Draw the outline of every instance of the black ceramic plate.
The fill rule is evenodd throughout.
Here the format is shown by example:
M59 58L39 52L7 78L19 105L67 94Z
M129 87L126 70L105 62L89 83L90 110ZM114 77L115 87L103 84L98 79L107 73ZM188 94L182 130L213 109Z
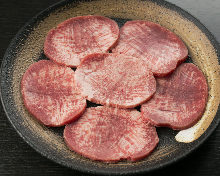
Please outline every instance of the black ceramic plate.
M74 169L86 172L94 173L117 174L131 174L150 171L172 163L185 156L202 144L213 131L220 120L220 115L218 108L220 98L219 77L219 69L218 62L220 51L218 44L214 38L210 33L199 21L183 10L176 6L162 0L149 1L133 0L107 0L103 1L99 0L93 1L63 1L45 10L29 21L18 33L12 41L8 49L5 54L1 69L1 97L4 108L8 118L22 138L36 150L43 155L56 162ZM160 139L159 144L151 155L140 161L133 163L124 161L114 164L108 164L87 159L69 150L64 143L62 135L64 128L48 128L38 123L26 110L23 103L20 91L20 83L22 75L31 64L41 59L47 59L43 53L43 45L45 37L50 29L66 19L76 16L89 15L102 15L116 20L121 27L127 20L143 19L149 20L160 24L171 30L181 37L189 49L190 61L198 65L206 77L209 87L209 97L205 113L197 125L189 130L179 132L171 130L167 128L156 128Z

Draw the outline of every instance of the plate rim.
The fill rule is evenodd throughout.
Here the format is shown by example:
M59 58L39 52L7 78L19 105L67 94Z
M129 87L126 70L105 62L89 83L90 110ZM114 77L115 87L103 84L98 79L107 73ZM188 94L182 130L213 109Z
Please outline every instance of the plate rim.
M95 170L91 170L87 168L79 167L73 167L62 161L57 159L57 158L47 154L45 150L41 150L30 140L28 138L25 133L24 135L19 127L14 124L12 120L9 116L5 102L3 98L2 85L3 84L2 79L2 74L4 69L3 67L11 48L18 42L19 36L23 35L24 32L30 27L32 27L38 23L35 23L47 17L47 15L58 8L72 3L84 2L87 0L63 0L51 5L45 9L41 11L32 17L23 25L16 34L11 41L6 50L2 60L0 71L1 75L0 80L1 83L0 88L0 95L2 106L7 117L13 127L22 139L30 146L42 156L46 157L48 159L53 162L72 169L86 173L101 174L108 174L115 175L120 173L123 174L128 174L128 175L140 173L144 173L152 171L166 167L181 160L185 158L193 152L205 142L215 130L219 124L220 120L220 108L219 106L215 116L215 117L204 134L200 137L205 136L198 142L197 142L191 150L183 154L177 155L179 156L175 158L158 166L149 168L145 168L137 171L135 170L131 172L112 171L110 172L103 169ZM165 0L144 0L149 1L157 4L158 5L176 12L181 16L190 21L200 29L207 37L211 44L215 49L215 51L218 57L218 62L220 62L220 46L218 41L213 34L209 31L207 27L203 24L195 17L185 10L178 6L172 3ZM219 116L217 119L216 120L216 116ZM208 129L210 131L207 133ZM209 127L212 126L212 128Z

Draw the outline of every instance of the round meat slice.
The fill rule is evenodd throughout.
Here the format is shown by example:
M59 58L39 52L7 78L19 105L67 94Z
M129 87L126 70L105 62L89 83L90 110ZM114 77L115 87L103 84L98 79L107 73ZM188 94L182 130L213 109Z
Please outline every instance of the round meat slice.
M149 67L156 76L164 76L175 70L178 63L182 62L186 59L188 55L188 51L185 45L178 36L177 36L172 32L165 28L157 24L147 21L127 21L120 31L120 37L119 42L115 49L113 49L113 53L121 53L125 54L139 58L143 58L148 63Z
M202 72L194 65L190 63L184 63L179 66L174 72L174 73L167 77L157 79L157 89L155 94L152 99L147 102L141 106L141 111L143 114L143 118L151 121L153 125L160 126L166 126L176 130L185 129L190 127L196 123L201 117L205 109L207 99L208 95L208 89L206 80Z
M70 122L78 118L84 111L86 107L86 101L80 94L76 89L74 83L74 71L70 68L64 66L60 66L56 64L51 61L46 60L42 60L36 63L35 63L30 66L23 76L21 83L21 90L25 106L31 114L39 120L42 124L49 126L61 126Z
M79 17L75 17L67 20L60 24L55 28L49 31L44 44L44 52L47 57L59 64L68 66L73 67L77 67L80 63L81 59L90 54L97 53L104 53L108 51L111 47L115 45L119 37L119 29L117 23L110 19L105 17L99 16L81 16Z
M141 159L150 154L157 145L159 141L155 127L148 122L144 122L141 117L141 113L136 110L120 109L102 106L97 107L88 108L79 120L73 123L67 125L64 130L64 138L66 143L70 149L80 154L93 160L98 160L106 162L113 162L118 161L122 159L127 159L133 161Z
M149 71L147 64L143 60L136 58L120 54L102 53L100 54L96 54L90 55L83 59L81 65L77 69L75 73L75 80L77 88L81 91L82 95L91 101L99 104L117 107L124 108L131 108L135 107L148 100L153 95L156 90L156 81L151 71Z

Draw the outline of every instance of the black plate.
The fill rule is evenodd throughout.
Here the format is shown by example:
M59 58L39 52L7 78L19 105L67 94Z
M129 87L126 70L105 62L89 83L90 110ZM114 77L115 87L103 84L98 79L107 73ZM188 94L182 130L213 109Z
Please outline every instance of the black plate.
M162 0L151 1L117 0L108 0L84 1L63 1L50 7L33 18L21 29L12 41L6 52L2 63L1 72L1 99L8 118L21 137L37 151L43 155L56 162L74 169L90 173L119 174L132 174L150 171L172 163L184 157L203 143L216 127L220 120L220 112L218 108L220 98L218 84L219 86L218 63L220 52L218 44L212 35L199 21L183 10L176 6ZM92 14L107 16L117 21L120 27L128 20L137 19L144 19L156 22L168 28L181 37L188 47L192 61L199 66L206 76L209 86L209 96L208 105L205 114L208 120L203 123L195 135L196 140L190 143L181 143L176 141L175 137L178 132L167 128L157 128L160 141L158 146L150 156L138 162L133 163L124 161L114 164L108 164L89 160L69 150L66 146L62 138L63 128L48 128L38 123L25 109L20 92L20 81L23 74L29 65L41 59L47 59L43 53L43 43L48 30L54 27L62 21L71 17Z

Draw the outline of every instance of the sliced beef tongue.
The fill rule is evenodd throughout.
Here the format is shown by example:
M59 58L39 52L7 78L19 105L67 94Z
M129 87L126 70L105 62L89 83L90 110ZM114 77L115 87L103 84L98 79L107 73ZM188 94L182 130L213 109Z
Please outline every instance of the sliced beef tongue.
M157 24L148 21L144 21L138 20L140 21L130 21L126 22L124 26L120 30L120 37L118 45L113 49L112 53L121 53L125 54L139 58L143 58L148 63L149 67L156 76L164 76L175 70L177 64L185 60L188 54L188 50L180 38L172 32L165 28Z
M94 160L98 160L106 162L115 162L124 159L135 161L140 159L148 155L155 148L159 141L155 127L149 123L143 121L141 117L141 113L135 110L121 109L114 108L102 106L97 107L87 108L87 109L80 119L73 123L66 125L64 132L64 138L67 145L70 149L84 156Z
M56 64L51 61L46 60L42 60L38 62L31 65L28 69L23 76L21 83L21 90L24 102L24 104L30 113L39 120L42 124L49 126L61 126L74 120L78 118L82 114L86 107L86 101L79 93L75 88L74 81L74 71L70 68L64 66L60 66Z
M174 129L184 129L190 127L196 123L201 117L205 109L208 93L208 89L206 80L202 72L194 64L188 63L182 63L170 76L162 78L157 78L157 89L155 94L152 99L151 99L140 107L144 118L151 121L153 125L160 126L167 126Z
M67 20L57 26L57 28L50 30L46 38L44 46L44 52L47 57L56 62L60 64L72 67L77 67L80 63L81 59L90 54L99 52L104 53L108 51L112 46L114 46L118 39L119 35L119 30L118 26L116 22L106 17L98 16L82 16L80 17L75 17Z
M75 73L75 79L76 85L83 95L89 100L95 103L111 106L123 108L132 108L137 106L151 98L154 93L156 89L156 82L154 77L151 71L149 71L148 66L145 61L141 59L121 54L101 53L87 56L81 63L81 64L77 69Z

